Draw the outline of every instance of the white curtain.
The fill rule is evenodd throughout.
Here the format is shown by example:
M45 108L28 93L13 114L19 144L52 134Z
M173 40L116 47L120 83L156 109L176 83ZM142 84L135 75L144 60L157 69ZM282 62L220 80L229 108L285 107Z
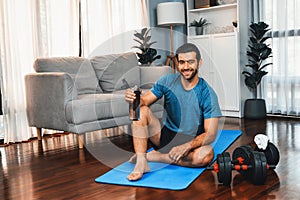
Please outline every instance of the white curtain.
M78 56L79 52L79 0L35 0L38 7L36 11L36 16L31 20L35 21L34 25L36 26L36 36L35 41L39 42L38 45L38 49L36 53L39 57L64 56Z
M21 0L2 0L0 3L0 20L2 25L0 34L1 54L1 85L4 115L4 126L5 132L4 143L25 141L34 136L34 131L28 127L25 104L24 75L33 71L33 62L37 57L54 56L63 56L78 55L78 22L76 1L58 0Z
M300 59L299 55L300 49L300 0L265 0L262 8L264 13L263 20L270 25L272 33L271 34L271 46L273 51L273 55L272 59L273 65L267 68L268 72L267 76L263 79L262 88L262 94L264 99L266 99L267 109L268 113L285 115L300 116Z
M79 0L0 0L0 17L1 27L0 31L1 73L1 87L3 103L5 136L4 143L25 141L36 135L34 131L28 127L25 104L25 98L24 75L33 71L33 62L38 57L67 56L78 56L80 52L79 33ZM115 35L133 29L139 29L148 24L148 20L146 6L146 0L81 0L84 7L81 18L83 31L82 33L84 53L87 55L98 45Z
M149 26L147 9L146 4L146 0L81 0L82 10L82 36L83 46L82 44L84 58L96 55L115 53L130 51L132 46L135 44L133 40L133 34L134 30L140 29L146 26Z

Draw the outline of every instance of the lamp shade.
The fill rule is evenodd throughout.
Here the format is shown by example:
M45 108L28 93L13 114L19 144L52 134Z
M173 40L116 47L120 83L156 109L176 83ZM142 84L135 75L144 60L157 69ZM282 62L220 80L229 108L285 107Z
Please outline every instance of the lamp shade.
M178 25L182 25L185 24L185 18L184 3L182 2L165 2L157 5L157 24L160 26Z

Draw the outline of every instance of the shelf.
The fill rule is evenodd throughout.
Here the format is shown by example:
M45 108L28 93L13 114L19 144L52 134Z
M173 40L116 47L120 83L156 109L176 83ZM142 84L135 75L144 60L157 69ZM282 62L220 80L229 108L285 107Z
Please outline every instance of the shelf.
M206 8L192 9L189 10L189 12L194 13L202 11L212 11L225 9L238 7L237 6L237 3L232 3L234 4L229 4L214 6Z
M191 39L204 38L206 37L213 36L229 36L233 35L231 36L237 35L237 32L229 32L227 33L221 33L209 34L199 35L195 35L191 36L193 35L187 36Z

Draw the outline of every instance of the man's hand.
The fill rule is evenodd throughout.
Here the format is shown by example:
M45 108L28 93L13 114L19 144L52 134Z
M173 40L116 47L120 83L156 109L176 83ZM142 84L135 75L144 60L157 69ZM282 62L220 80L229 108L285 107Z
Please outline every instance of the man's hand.
M186 156L191 150L191 146L190 142L183 144L172 148L169 153L169 157L172 161L177 162L182 158Z
M136 97L136 96L133 89L129 88L128 88L125 93L125 100L129 103L133 103L133 102Z

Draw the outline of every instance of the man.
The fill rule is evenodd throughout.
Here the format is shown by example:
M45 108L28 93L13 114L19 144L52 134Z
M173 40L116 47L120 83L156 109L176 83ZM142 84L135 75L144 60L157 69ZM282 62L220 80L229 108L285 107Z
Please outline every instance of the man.
M135 181L141 179L143 174L150 171L147 161L152 161L176 164L181 166L194 167L200 167L205 166L212 161L214 154L213 150L210 144L215 140L218 127L218 119L221 115L217 97L214 91L210 87L202 78L198 77L198 69L202 64L201 54L195 44L187 43L177 49L176 56L178 63L177 70L179 73L165 75L158 80L154 85L151 90L142 95L140 101L140 121L133 121L132 128L135 155L129 160L136 163L134 170L127 176L128 180ZM150 110L149 106L164 96L164 112L162 125ZM130 103L135 99L135 95L132 89L126 89L125 100ZM148 138L155 150L146 154Z

